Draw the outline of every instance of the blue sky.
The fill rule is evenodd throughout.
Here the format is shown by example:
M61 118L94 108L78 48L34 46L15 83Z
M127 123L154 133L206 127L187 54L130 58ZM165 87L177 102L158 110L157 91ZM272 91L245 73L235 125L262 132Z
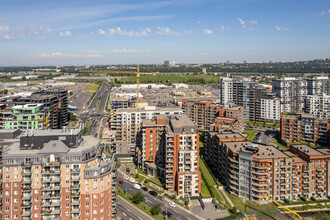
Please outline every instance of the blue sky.
M178 63L217 63L229 60L233 62L244 62L291 61L330 57L330 0L167 0L163 1L151 0L48 0L0 0L0 65L50 65L90 64L161 63L165 60L174 60Z

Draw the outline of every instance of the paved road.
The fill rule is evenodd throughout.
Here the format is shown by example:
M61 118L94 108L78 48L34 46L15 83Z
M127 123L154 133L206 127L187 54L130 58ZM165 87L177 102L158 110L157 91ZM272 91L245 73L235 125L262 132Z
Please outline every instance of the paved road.
M169 219L184 220L199 220L199 218L197 218L193 215L185 211L180 208L176 207L175 208L170 206L166 200L162 201L149 194L149 193L142 190L138 190L134 188L132 184L123 178L121 173L118 173L118 177L117 178L118 182L122 180L125 184L121 185L117 182L117 186L124 190L126 185L127 187L127 193L133 195L140 191L144 194L145 198L145 199L144 203L150 207L151 207L156 204L160 204L162 211L166 210L166 205L167 207L167 211L171 212L172 214L171 218ZM122 205L118 204L118 208Z
M117 216L125 220L152 220L152 218L148 216L128 202L124 199L119 196L118 195L117 212Z
M102 118L106 117L107 115L104 111L107 102L107 98L110 91L110 86L108 85L102 84L100 88L97 92L90 104L84 113L80 114L79 116L83 124L87 123L87 122L89 118L91 119L89 124L88 129L87 135L97 136L101 122ZM98 104L99 100L100 96L101 98L100 103L97 112L94 112Z

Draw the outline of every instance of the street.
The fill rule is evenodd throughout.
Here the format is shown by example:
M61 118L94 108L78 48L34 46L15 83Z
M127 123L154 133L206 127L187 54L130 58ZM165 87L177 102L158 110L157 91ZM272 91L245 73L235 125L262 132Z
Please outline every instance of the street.
M108 113L107 115L104 111L107 102L107 98L109 94L110 90L110 86L108 85L102 84L100 88L97 92L95 96L88 107L87 108L85 112L78 115L78 116L81 120L82 125L85 125L87 122L89 118L90 120L90 124L89 122L88 128L87 135L97 136L100 125L102 118L107 117ZM98 106L97 112L94 112L97 107L98 103L99 103L99 107ZM100 102L100 104L99 101L100 96L101 97Z
M199 218L197 218L193 215L188 212L181 209L182 208L175 207L171 207L168 202L167 200L162 201L155 197L151 195L147 192L142 190L138 190L134 188L132 183L122 177L122 174L118 173L117 181L118 180L117 186L123 190L125 190L125 186L127 186L127 193L133 195L137 193L138 192L142 192L145 198L144 202L147 206L152 207L156 204L160 204L162 211L166 210L166 205L168 210L166 211L171 212L172 216L168 219L187 220L199 220ZM118 205L118 210L127 210L125 205L125 204L121 203L119 204ZM126 217L122 217L126 220L132 218L127 216ZM124 183L123 185L119 185L119 181L123 181ZM135 217L131 219L139 219ZM127 215L129 213L123 212Z

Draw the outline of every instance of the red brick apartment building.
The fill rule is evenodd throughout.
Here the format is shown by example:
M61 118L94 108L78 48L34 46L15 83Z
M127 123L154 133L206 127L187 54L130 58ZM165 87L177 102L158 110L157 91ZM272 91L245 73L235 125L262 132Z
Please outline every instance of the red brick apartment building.
M232 105L220 105L215 103L211 101L200 101L196 102L184 100L182 102L182 106L184 113L188 115L188 117L196 123L198 127L204 129L213 131L217 131L220 126L225 130L229 129L238 132L243 132L244 128L244 108L240 106Z
M330 144L330 119L318 119L311 115L305 114L290 114L281 116L281 138L282 142L292 142L296 141L314 143L322 145L329 146Z
M160 116L150 120L143 120L141 128L142 136L142 146L139 150L138 155L138 161L139 167L149 174L158 175L164 179L164 185L166 190L171 191L176 191L178 196L189 197L198 197L200 192L200 187L201 175L199 169L199 136L197 126L184 114L182 115Z
M230 193L256 202L265 194L276 200L285 200L283 199L295 200L301 197L312 198L325 198L330 195L329 190L330 185L328 180L330 168L330 150L326 148L320 149L315 149L305 145L291 145L289 151L285 151L273 146L260 145L243 140L244 139L240 134L234 133L209 133L206 138L206 153L205 157L211 167L215 167L216 174L220 176L224 185L228 186Z

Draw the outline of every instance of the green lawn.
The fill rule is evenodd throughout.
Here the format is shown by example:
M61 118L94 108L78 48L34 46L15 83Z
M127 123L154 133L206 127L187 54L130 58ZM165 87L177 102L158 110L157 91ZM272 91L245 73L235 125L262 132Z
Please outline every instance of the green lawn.
M94 85L89 85L83 90L90 91L95 91L99 89L100 85L101 84L92 84Z
M159 214L155 216L152 215L150 211L152 209L146 205L147 204L143 204L145 203L135 204L131 202L132 196L132 195L126 193L125 195L124 191L119 188L116 190L118 191L118 195L120 196L132 204L136 207L144 212L153 218L157 220L162 220L165 218L160 214Z
M219 84L220 78L219 76L209 75L188 75L190 76L184 75L160 75L162 74L154 76L155 75L141 75L140 78L140 83L152 83L165 84L169 85L173 83L184 83L192 85L201 84ZM124 84L136 84L136 76L126 76L119 80L118 81L119 83Z
M149 181L153 183L158 186L163 188L163 186L161 182L158 177L152 177L148 179L150 180Z
M141 175L140 174L138 178L137 179L135 173L132 177L140 183L145 179L145 177Z
M151 182L147 182L149 183L144 183L145 186L154 191L158 193L158 194L162 194L164 192L163 188L162 190L158 190L150 185Z
M201 194L202 198L210 198L212 197L207 187L205 182L204 181L202 177L201 184Z
M244 134L248 134L248 137L247 135L246 140L251 141L256 133L257 133L257 131L245 129L243 133Z
M271 128L275 128L273 127L277 128L280 128L280 125L278 124L268 123L264 122L260 122L246 121L246 124L254 125L259 126L257 125L266 127Z
M236 208L240 211L244 213L247 212L251 212L255 210L257 211L266 213L272 216L272 215L276 215L279 211L277 207L274 203L271 202L267 204L260 205L256 203L249 201L245 201L247 202L243 203L243 199L238 197L231 194L226 191L227 196L230 198Z

